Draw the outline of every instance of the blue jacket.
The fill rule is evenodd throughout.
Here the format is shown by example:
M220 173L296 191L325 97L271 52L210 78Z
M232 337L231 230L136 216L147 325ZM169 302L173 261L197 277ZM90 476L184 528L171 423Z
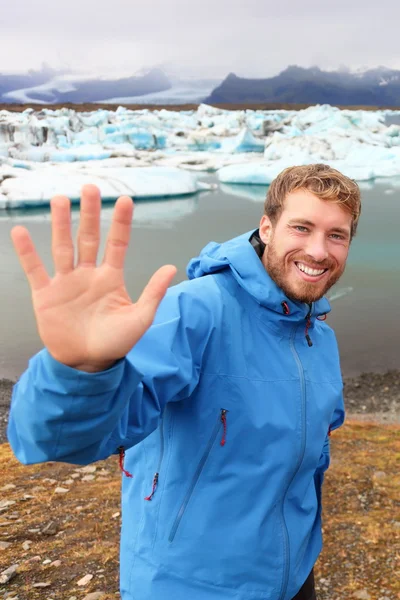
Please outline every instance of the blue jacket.
M313 305L307 328L309 306L289 300L269 277L246 234L221 245L211 243L188 265L189 280L170 289L160 307L153 325L128 356L106 372L88 375L56 362L45 350L35 356L14 390L8 433L12 448L21 462L62 461L77 464L91 463L125 449L125 469L134 475L122 479L121 591L123 600L289 600L295 595L307 577L321 549L321 483L329 461L328 431L343 423L342 383L336 341L331 328L316 318L330 310L325 298ZM306 341L307 330L313 346Z

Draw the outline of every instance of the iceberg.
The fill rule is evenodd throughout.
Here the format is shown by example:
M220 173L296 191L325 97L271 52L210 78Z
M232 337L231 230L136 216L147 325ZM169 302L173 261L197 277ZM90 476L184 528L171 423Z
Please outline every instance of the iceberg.
M232 139L225 139L221 146L224 152L241 153L248 153L253 152L260 153L264 152L265 144L264 140L260 139L257 139L246 126L237 136Z
M281 161L275 161L277 162L263 163L250 163L231 165L221 168L217 173L220 181L224 183L241 184L269 185L272 181L285 167ZM293 164L291 161L289 164Z
M163 198L172 196L176 197L194 194L202 190L212 189L213 185L199 180L194 174L177 168L159 167L139 167L135 168L87 166L81 169L66 165L60 167L44 167L33 171L0 167L0 208L15 208L44 206L48 205L52 196L59 194L68 196L73 203L79 203L80 190L84 184L91 183L98 186L104 201L113 200L122 195L128 195L136 199Z
M268 185L285 167L320 162L327 163L360 182L400 177L400 111L379 111L343 110L327 105L313 106L303 110L228 110L201 104L194 110L171 111L165 108L132 110L121 106L116 110L101 110L77 112L70 108L33 110L28 109L20 113L0 110L0 165L15 166L29 171L31 188L24 193L22 188L28 181L19 176L1 183L0 193L11 201L46 200L53 188L49 182L60 180L61 175L71 183L63 181L63 188L76 195L80 183L93 177L102 184L105 195L111 197L115 190L111 180L120 182L116 187L130 193L130 188L148 195L138 182L141 176L119 172L104 174L103 169L126 167L145 168L178 168L182 171L217 172L220 183ZM172 194L178 180L171 174L171 190L164 176L163 185L166 195ZM150 186L153 193L160 191ZM44 172L48 181L42 180Z
M226 184L222 183L220 187L222 192L229 195L237 196L241 198L245 198L254 202L258 203L262 203L265 201L267 188L266 186L256 185L248 184L250 185L240 184Z

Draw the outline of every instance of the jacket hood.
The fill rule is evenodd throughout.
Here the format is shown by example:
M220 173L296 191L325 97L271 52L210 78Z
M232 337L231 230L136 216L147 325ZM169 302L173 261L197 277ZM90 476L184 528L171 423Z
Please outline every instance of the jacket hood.
M289 299L271 278L265 269L255 248L254 239L258 239L258 231L256 230L241 235L223 243L211 242L205 246L198 256L190 261L187 268L187 274L190 280L229 269L240 286L262 306L281 314L284 302L289 306L291 317L304 318L310 309L307 304ZM331 310L327 298L323 298L313 304L311 316L316 317L326 314Z

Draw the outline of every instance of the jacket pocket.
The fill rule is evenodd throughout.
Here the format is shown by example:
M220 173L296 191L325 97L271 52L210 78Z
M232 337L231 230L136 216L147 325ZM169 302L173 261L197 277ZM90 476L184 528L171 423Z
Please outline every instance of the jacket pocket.
M221 409L218 415L217 421L212 432L207 445L198 465L182 503L171 529L169 537L169 542L173 542L181 521L186 510L188 504L193 494L196 485L198 481L219 432L222 431L222 437L221 435L220 445L224 446L226 442L227 424L226 416L228 411L225 409Z

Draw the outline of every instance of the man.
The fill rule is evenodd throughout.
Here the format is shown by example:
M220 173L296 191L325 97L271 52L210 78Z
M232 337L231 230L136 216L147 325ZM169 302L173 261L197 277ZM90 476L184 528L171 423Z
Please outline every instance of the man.
M259 230L221 244L211 243L188 266L189 280L166 291L176 271L166 265L153 276L137 303L133 305L124 287L123 266L131 229L132 201L124 196L117 201L102 265L96 267L99 238L100 197L96 187L83 188L76 266L71 236L68 198L56 197L52 202L54 278L50 280L26 230L17 226L12 233L15 247L30 283L39 332L46 349L33 358L14 390L8 433L15 455L24 463L54 460L83 465L119 453L123 472L121 562L121 592L123 600L267 600L315 600L312 568L321 549L321 485L329 460L329 432L343 424L342 384L336 341L330 328L323 321L330 307L323 296L343 272L360 213L360 196L357 184L323 164L288 168L270 186Z

